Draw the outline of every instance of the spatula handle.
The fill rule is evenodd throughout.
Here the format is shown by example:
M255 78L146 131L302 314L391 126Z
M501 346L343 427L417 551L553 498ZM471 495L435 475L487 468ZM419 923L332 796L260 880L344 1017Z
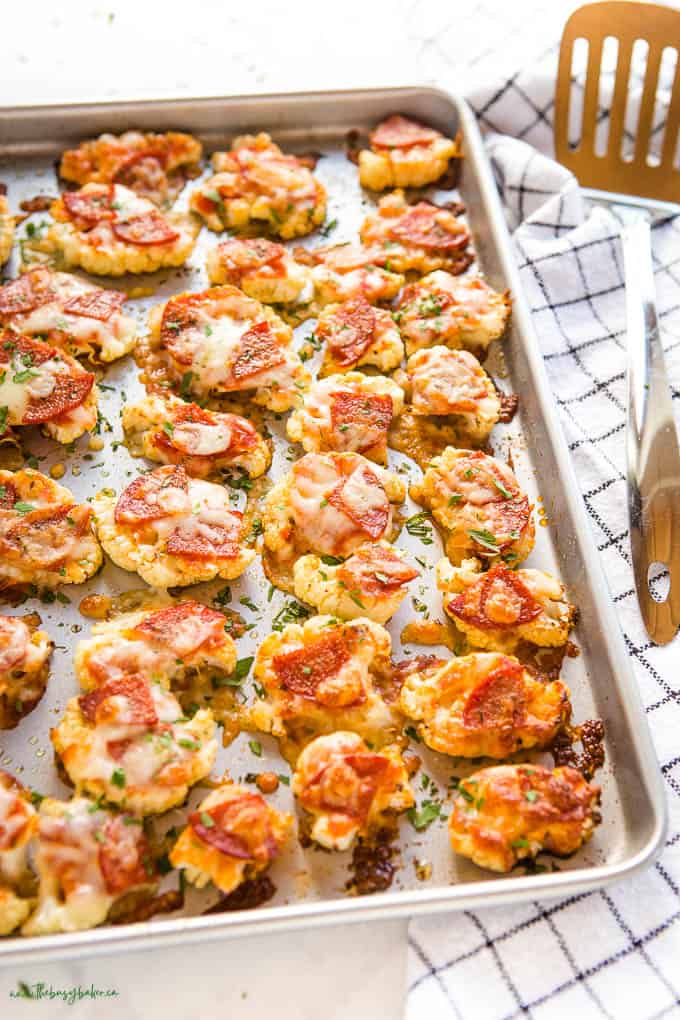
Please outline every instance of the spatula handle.
M646 629L654 642L664 644L672 640L680 623L680 456L671 397L658 325L651 253L651 235L649 221L641 217L623 228L622 235L625 272L627 320L627 373L628 395L627 449L628 508L632 558L637 594ZM655 563L665 564L670 574L670 589L664 601L654 600L649 588L649 566Z

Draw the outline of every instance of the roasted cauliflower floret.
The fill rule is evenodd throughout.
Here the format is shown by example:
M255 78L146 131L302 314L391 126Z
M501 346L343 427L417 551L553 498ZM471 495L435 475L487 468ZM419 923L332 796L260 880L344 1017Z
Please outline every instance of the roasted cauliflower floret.
M128 815L114 814L85 798L77 796L67 802L46 798L41 804L37 837L36 864L40 879L37 908L21 930L25 936L84 930L103 923L115 902L128 893L152 895L157 883L157 873L150 848L140 821Z
M559 681L541 683L516 658L493 652L477 652L452 659L434 674L422 675L417 671L407 676L400 694L400 708L405 715L415 721L419 736L432 749L454 756L503 758L520 750L547 747L570 716L571 709L568 689Z
M210 250L205 263L208 277L212 285L228 284L239 288L246 294L256 300L266 304L300 305L309 304L314 296L314 289L310 269L295 260L283 245L261 238L246 239L232 238Z
M600 789L586 781L579 771L570 767L559 767L551 770L539 765L501 765L483 769L460 781L451 809L449 820L449 833L453 851L469 858L480 867L499 872L508 872L521 860L535 858L542 850L558 856L570 856L590 838L601 819L598 810Z
M235 138L229 151L213 153L212 163L215 174L200 184L191 196L190 206L205 222L210 229L217 232L229 229L239 232L266 227L269 232L286 240L308 234L324 221L326 210L326 193L324 187L301 160L291 155L285 155L266 133L246 135Z
M207 398L239 393L247 394L256 402L278 413L288 410L297 403L310 378L292 344L292 330L267 306L247 296L235 287L227 285L203 291L181 294L152 309L149 318L149 335L139 347L139 361L145 371L146 381L170 384L185 397Z
M24 618L0 614L0 729L12 728L39 703L46 689L49 673L49 662L54 644L46 633L39 629L40 619L35 613Z
M418 571L410 566L403 553L386 542L363 544L343 561L327 556L307 555L299 558L294 565L294 589L296 597L314 607L318 612L346 619L365 617L383 625L396 613L408 592L407 584L419 575Z
M403 503L406 488L400 478L355 453L308 453L294 464L291 471L268 492L262 516L265 548L279 560L289 560L305 552L310 552L337 557L347 556L366 541L392 537L393 523L393 505Z
M482 444L487 440L500 415L500 401L492 381L474 356L467 351L453 350L439 345L428 349L418 351L409 358L407 368L411 389L411 409L413 414L423 416L450 416L461 436L476 444Z
M419 483L412 485L412 497L430 510L438 524L446 530L446 552L452 563L457 565L467 558L475 556L492 563L502 559L507 563L518 564L526 559L534 545L535 527L529 498L520 490L516 477L508 466L498 460L479 451L458 450L448 447L440 456L435 458Z
M317 738L305 747L298 760L292 783L292 789L301 807L313 817L310 838L328 850L348 850L357 837L369 838L394 823L396 816L414 805L414 797L409 785L408 774L400 752L397 747L387 747L379 752L372 751L356 733L345 731L338 731Z
M29 901L20 897L11 889L0 882L0 936L10 934L23 924L32 909Z
M245 881L255 878L266 870L288 838L293 822L292 816L279 811L267 804L263 797L244 786L233 783L226 783L210 793L189 816L187 826L180 835L170 854L170 863L177 868L183 868L186 879L201 888L212 882L222 893L229 894Z
M136 341L136 325L134 319L120 311L126 296L123 292L99 288L69 273L56 272L44 266L38 266L0 287L0 324L26 336L36 336L73 356L86 356L94 360L110 362L132 351Z
M98 390L94 384L95 376L86 370L70 355L37 339L15 333L10 329L0 329L0 434L12 426L40 425L45 434L62 443L70 443L96 425Z
M367 247L357 244L326 246L310 251L297 248L294 253L297 260L311 266L316 302L322 307L328 304L349 301L361 298L371 304L385 303L394 299L405 282L402 274L395 271L382 247Z
M0 189L0 266L4 264L10 257L14 236L15 224L14 218L10 214L9 206L6 198L4 192Z
M138 815L159 814L183 802L190 788L208 774L214 763L217 750L215 721L209 709L200 709L188 720L175 696L159 684L140 674L126 674L105 681L90 691L68 702L63 718L51 732L51 739L69 777L78 791L119 805Z
M495 291L479 276L456 277L448 272L437 271L406 287L400 296L394 317L399 326L408 355L432 345L445 345L453 349L466 348L478 354L485 352L490 343L503 335L510 315L511 305L508 294Z
M176 693L181 692L192 685L199 688L210 684L212 678L223 679L233 673L238 658L235 643L225 630L228 621L224 614L195 601L188 600L156 609L131 612L93 626L91 637L77 643L75 655L75 672L81 686L88 691L108 681L139 673Z
M339 305L330 305L320 314L315 331L316 340L325 344L324 357L320 375L326 375L351 371L357 366L371 365L386 373L397 367L403 358L403 346L399 332L389 312L369 305L363 295Z
M118 136L106 133L96 139L84 141L75 149L64 151L58 172L62 178L82 186L91 183L124 185L140 196L160 205L172 204L189 177L198 174L202 151L201 143L190 135L177 132L158 134L129 130Z
M181 464L190 476L197 478L209 478L224 472L240 471L252 478L260 476L268 469L272 457L271 446L248 419L238 414L215 412L181 400L171 395L148 394L138 402L123 407L122 424L128 448L134 456L144 456L153 461L169 464Z
M281 633L272 633L262 643L256 655L254 674L266 694L251 710L251 719L255 726L282 739L282 751L287 758L294 759L298 750L317 735L342 730L356 732L375 747L381 747L395 738L397 722L393 711L380 694L377 684L382 677L389 675L391 642L389 634L382 627L363 617L343 624L333 617L317 615L301 625L293 624L286 626Z
M575 607L568 601L564 587L559 580L540 570L525 568L514 571L501 564L494 566L485 573L481 573L481 564L476 560L464 561L460 567L454 567L445 558L437 564L437 585L444 594L444 608L472 647L507 652L513 652L521 641L541 647L558 647L566 644L575 618Z
M427 201L421 201L414 205L408 205L402 191L398 190L381 199L377 211L366 218L360 229L360 237L363 245L376 251L376 263L398 273L413 271L424 274L441 268L455 274L463 272L474 259L468 248L471 236L466 225L449 208L441 207Z
M153 203L118 184L109 185L92 183L75 192L65 192L52 204L51 211L54 221L41 240L35 243L35 250L58 256L67 266L78 266L95 275L119 276L128 273L138 274L183 265L192 253L200 224L188 214L177 212L161 213Z
M222 486L189 477L183 467L178 465L157 468L134 479L117 499L113 490L102 490L92 501L97 533L104 549L116 564L126 570L135 571L150 585L160 588L188 585L220 577L229 580L240 576L256 554L245 545L242 514L231 508L227 490Z
M441 133L418 122L400 115L393 115L382 122L370 133L370 150L362 150L359 154L359 179L363 187L378 191L390 188L419 188L435 182L446 173L450 159L460 155L456 141L444 137Z
M79 584L96 573L102 563L102 551L92 531L90 506L76 504L70 491L32 468L14 472L0 470L0 588L25 584L53 589L63 584Z
M361 453L368 458L383 464L387 462L387 434L393 418L399 415L403 407L403 390L390 379L382 376L367 376L355 371L342 375L329 376L314 383L304 396L302 406L293 411L287 422L287 432L290 439L301 443L307 452L325 451Z

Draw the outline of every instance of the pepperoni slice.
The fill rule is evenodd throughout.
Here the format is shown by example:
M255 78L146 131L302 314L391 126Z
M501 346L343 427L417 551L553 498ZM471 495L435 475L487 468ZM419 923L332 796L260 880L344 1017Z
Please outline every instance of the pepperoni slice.
M519 496L513 499L506 499L488 504L485 509L486 527L490 532L496 536L499 548L504 548L519 538L529 522L531 515L531 507L527 496ZM484 555L484 549L480 549L479 554Z
M20 424L35 425L50 421L82 405L91 390L95 380L94 374L85 372L74 359L40 341L10 333L5 331L2 335L5 340L0 346L0 365L9 363L14 358L16 382L28 382L39 367L46 362L52 360L59 362L67 371L51 372L52 390L44 397L30 397ZM22 373L28 373L23 381Z
M462 248L468 244L470 237L468 229L450 213L426 202L420 202L412 207L389 228L389 233L392 238L415 246L433 250L450 251Z
M12 508L17 501L17 492L13 485L9 482L5 481L0 486L0 510L8 510Z
M272 859L278 850L271 831L268 808L263 799L255 794L244 794L240 797L232 799L205 810L192 812L189 816L188 821L195 834L204 842L230 857L241 860L254 860L265 863ZM206 815L210 818L213 824L206 824Z
M188 477L185 470L181 465L158 468L133 480L126 488L118 499L114 513L116 523L137 524L159 519L163 517L182 512L186 509L186 499L182 499L180 493L188 496L189 488Z
M258 435L256 430L246 418L229 413L217 413L206 410L193 403L187 403L172 413L172 431L163 428L154 434L153 439L154 445L168 451L178 451L181 455L207 462L216 457L230 452L234 454L246 451L257 445ZM197 425L196 435L205 427L215 431L214 446L217 442L217 434L221 427L224 433L224 442L208 454L194 453L191 447L192 425Z
M123 242L140 246L148 246L170 244L177 240L180 234L170 226L166 219L156 210L149 211L132 217L122 222L114 222L112 226L114 235Z
M147 884L156 878L156 870L149 845L141 825L137 824L126 824L125 816L115 816L107 819L103 829L98 852L99 864L107 891L117 896L134 887Z
M124 293L111 290L98 289L85 291L70 299L63 307L63 311L70 314L94 319L104 322L108 321L114 313L119 311L126 298Z
M188 601L159 610L151 614L134 628L135 632L161 644L166 645L178 656L190 656L207 643L221 643L225 638L224 626L226 621L223 614L195 601Z
M416 313L418 317L422 319L435 318L441 315L443 311L455 304L454 297L447 291L430 288L425 289L419 284L410 284L404 290L399 301L398 307Z
M464 726L476 729L501 730L520 725L525 717L526 709L526 695L522 681L523 669L521 663L503 656L502 662L485 677L474 689L466 700L462 718Z
M328 502L349 517L356 525L373 539L378 539L383 535L388 526L390 518L390 505L384 489L371 469L365 465L361 465L332 491L328 497Z
M376 546L369 549L360 549L339 567L336 576L350 590L357 590L361 593L375 597L393 594L420 574L393 552L381 546Z
M283 688L308 700L315 700L318 687L324 681L337 675L341 668L349 661L350 653L345 634L330 632L311 644L274 656L272 666Z
M341 305L329 320L317 327L317 334L328 341L328 347L334 359L339 365L348 366L355 364L365 353L373 342L376 323L375 311L362 295Z
M56 508L50 506L40 508L18 516L3 529L4 533L0 534L0 552L9 558L27 560L39 567L54 569L68 557L75 541L88 530L91 513L90 506L76 506L67 504Z
M65 208L70 218L81 222L88 228L93 227L100 222L111 220L115 217L115 211L112 207L114 192L113 186L102 186L90 187L76 191L66 191L61 196Z
M238 381L250 378L266 370L285 363L285 354L275 337L268 322L264 320L255 324L240 337L239 353L231 366L231 373L234 379Z
M78 698L78 704L85 719L93 725L106 720L107 712L100 712L100 706L113 697L124 698L126 703L123 717L120 723L136 726L153 727L159 722L148 682L139 674L135 674L109 680L93 690Z
M150 172L156 176L164 172L168 153L158 148L144 148L129 153L121 158L112 174L112 181L128 187L127 181L136 181L135 169L136 165L142 163L148 163L148 171L142 171L141 176L145 180Z
M464 592L453 597L447 604L447 612L481 629L502 629L511 628L531 621L541 614L542 607L516 573L510 570L504 565L497 565L490 570Z
M407 149L417 145L426 145L441 137L438 132L420 123L399 115L393 115L379 125L370 135L371 146L377 148L394 148Z
M9 317L25 314L49 302L55 298L56 294L52 281L50 271L44 268L37 268L11 281L0 289L0 317Z
M195 516L184 522L171 534L166 544L167 553L194 560L235 559L239 554L243 514L237 511L224 511L221 521L204 520Z
M342 442L343 434L351 431L353 435L364 430L364 440L353 444L353 448L359 450L368 449L385 440L393 417L393 404L390 395L352 393L344 389L332 395L331 412L332 428Z
M253 271L281 263L286 254L286 249L280 244L261 238L256 238L252 240L243 240L235 238L220 244L218 250L221 259L227 267L243 272Z
M0 674L8 672L24 660L30 638L30 633L26 624L19 618L0 615Z

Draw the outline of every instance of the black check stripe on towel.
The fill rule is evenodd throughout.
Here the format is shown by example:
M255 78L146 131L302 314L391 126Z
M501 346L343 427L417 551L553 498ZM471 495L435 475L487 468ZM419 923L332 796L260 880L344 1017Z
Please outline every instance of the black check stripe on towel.
M650 644L639 618L629 558L624 475L625 335L622 265L616 225L604 211L585 209L575 180L536 147L550 152L552 136L552 86L517 73L501 87L474 98L473 105L489 134L488 150L514 236L524 289L532 308L551 384L646 710L667 787L671 822L665 849L660 861L639 877L602 891L557 901L437 917L411 922L407 1020L508 1020L525 1016L541 1020L643 1020L680 1016L680 714L677 641L663 649ZM677 416L680 406L680 224L676 218L654 229L653 240L657 298Z

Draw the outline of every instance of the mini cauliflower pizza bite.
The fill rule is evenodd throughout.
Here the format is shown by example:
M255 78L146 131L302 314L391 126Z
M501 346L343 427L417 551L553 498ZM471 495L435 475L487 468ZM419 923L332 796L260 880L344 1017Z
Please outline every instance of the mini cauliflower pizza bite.
M409 118L394 114L378 125L370 134L370 150L362 150L359 154L359 179L363 187L377 191L393 188L423 187L436 181L446 173L450 159L460 155L456 142L445 137L439 132Z
M322 247L311 251L296 249L294 254L297 260L311 266L316 301L321 306L348 301L361 297L371 304L385 303L394 300L404 283L404 277L392 268L383 249L378 247L371 248L356 244L346 244Z
M388 310L372 307L362 295L340 304L328 306L320 315L315 330L316 340L324 344L324 358L320 374L322 376L350 371L359 366L375 366L382 372L389 372L398 366L403 358L404 350L399 331Z
M432 273L417 282L408 285L401 294L394 316L404 340L407 354L435 345L445 345L453 349L468 348L480 355L486 351L490 343L503 335L510 315L511 306L508 294L495 291L479 276L456 277L441 270Z
M429 349L419 350L408 359L407 370L411 392L411 402L410 409L414 415L451 417L461 435L475 444L484 444L500 416L500 401L493 383L475 357L467 351L454 350L438 345Z
M12 426L41 426L44 433L58 442L71 443L96 425L98 392L94 374L88 372L70 355L38 339L18 334L9 329L0 329L0 423L3 431Z
M240 232L266 227L268 231L286 240L308 234L324 221L326 210L326 192L322 185L300 159L292 155L285 155L266 133L246 135L235 138L229 151L214 153L212 159L215 174L200 184L191 196L190 206L205 222L211 230L218 232L228 229Z
M444 594L444 608L472 647L512 653L521 641L544 648L566 645L575 617L576 609L568 600L564 587L559 580L541 570L525 568L511 570L501 562L482 574L479 560L467 560L455 568L444 558L437 565L437 585Z
M52 589L64 584L80 584L96 573L102 562L102 551L93 533L90 506L76 504L70 491L32 468L14 472L0 470L0 588L29 584Z
M170 852L169 859L173 867L182 868L188 881L200 888L211 882L224 894L229 894L245 881L255 878L267 869L288 838L293 822L292 816L283 813L270 806L261 795L241 785L226 783L210 793L189 816L188 823Z
M313 383L304 396L302 406L294 410L287 422L287 432L290 440L301 443L307 452L356 452L383 464L387 462L387 436L392 420L402 412L404 396L403 390L392 380L382 376L368 376L355 371L342 375L332 375Z
M390 672L391 638L385 629L365 618L342 623L331 616L314 616L302 625L290 624L279 633L271 633L260 646L255 659L254 674L266 694L251 710L252 723L258 728L282 739L282 751L286 757L296 758L296 751L318 735L342 729L357 733L374 746L382 747L396 738L397 725L394 713L379 692L379 680Z
M534 858L543 851L562 857L571 855L590 839L601 819L599 814L600 788L586 781L582 774L572 767L559 767L552 770L539 765L517 765L509 764L483 769L460 781L449 815L449 835L453 851L470 859L479 867L502 873L510 871L519 861Z
M161 685L140 674L126 674L105 681L88 692L70 700L59 723L50 733L54 748L77 791L121 806L138 815L160 814L182 803L191 787L209 774L217 754L216 725L210 709L201 708L190 718L185 717L177 698Z
M66 802L48 798L41 802L35 856L39 879L38 905L22 929L23 935L37 935L84 930L103 924L114 904L128 894L152 896L158 880L151 849L140 821L128 815L111 812L86 798L77 796Z
M37 813L29 801L29 796L24 787L7 772L0 770L0 935L9 934L22 924L30 912L31 904L19 895L25 879L29 876L27 846L35 833L38 825Z
M404 483L395 475L355 453L308 453L295 463L290 472L268 492L263 509L264 545L278 560L289 560L305 552L336 557L346 557L366 542L393 537L393 506L402 503L405 497Z
M38 704L46 689L49 673L49 661L55 644L45 632L39 629L40 619L35 613L24 618L0 614L0 729L12 728Z
M130 674L141 674L178 694L193 685L200 687L209 683L213 677L227 678L235 669L237 657L236 644L224 629L228 619L220 612L193 600L187 600L157 609L132 612L94 625L91 637L77 643L75 655L75 670L78 681L85 690L90 690L110 680L118 680Z
M128 273L139 274L183 265L192 253L199 229L199 223L185 213L173 212L161 213L153 203L121 185L91 183L74 192L65 192L53 203L50 211L54 221L35 249L58 256L67 266L78 266L95 275L118 276Z
M399 190L381 199L376 212L368 216L360 229L360 237L363 244L381 252L377 264L388 265L396 273L411 271L425 274L441 268L455 274L463 272L473 260L473 256L467 249L470 242L470 234L466 225L449 209L423 200L414 205L408 205L402 191Z
M120 135L104 134L95 139L83 142L75 149L64 151L58 171L63 179L82 186L91 183L122 185L157 205L171 204L182 189L188 177L198 174L202 151L201 143L190 135L177 132L158 134L131 130Z
M84 356L109 363L132 351L136 341L136 325L134 320L120 311L126 295L119 291L99 288L69 273L56 272L45 266L38 266L0 287L0 325L27 336L36 336L73 356Z
M421 481L412 486L411 494L415 500L428 508L437 522L446 531L446 552L452 563L458 566L465 558L478 557L493 564L502 558L506 563L519 564L528 556L534 546L535 530L531 504L520 488L514 473L506 464L480 451L466 451L448 447L432 461Z
M310 303L314 295L314 288L309 267L297 262L283 245L263 238L244 239L232 238L209 251L206 261L206 270L211 284L236 286L251 298L266 304L301 305Z
M568 689L558 680L545 683L536 679L516 658L493 652L476 652L452 659L434 673L420 674L417 670L406 677L400 693L400 708L407 717L414 720L419 737L432 749L452 756L504 758L520 750L547 747L570 716L571 710Z
M10 257L14 236L15 224L15 220L10 214L9 207L4 190L4 186L0 184L0 266L4 264Z
M185 398L194 397L203 400L228 394L243 394L271 410L282 413L297 403L310 378L292 344L292 330L267 306L247 296L235 287L226 285L199 292L181 294L152 309L149 318L149 335L140 347L140 357L148 382L159 381L179 389Z
M223 486L189 477L184 467L168 465L157 468L134 479L117 499L113 490L105 489L92 502L98 536L104 549L116 565L139 574L149 585L160 588L189 585L219 577L229 580L239 577L257 554L246 546L243 534L243 514L230 508L229 493Z
M331 556L306 555L297 559L293 571L295 596L324 614L330 614L346 620L364 616L383 625L396 613L407 594L409 582L419 576L419 571L411 567L401 551L386 542L378 542L361 545L345 561Z
M149 393L135 404L123 406L122 423L128 448L134 456L143 456L153 461L169 464L181 464L189 475L196 478L207 478L227 472L240 471L252 478L260 476L268 469L272 458L271 445L244 416L212 411L172 396Z
M415 801L401 752L395 747L387 747L379 752L372 751L359 735L346 731L339 731L317 738L305 747L298 759L291 786L299 805L313 818L310 833L311 839L327 850L348 850L357 837L370 838L382 830L394 827L396 816L413 806Z

